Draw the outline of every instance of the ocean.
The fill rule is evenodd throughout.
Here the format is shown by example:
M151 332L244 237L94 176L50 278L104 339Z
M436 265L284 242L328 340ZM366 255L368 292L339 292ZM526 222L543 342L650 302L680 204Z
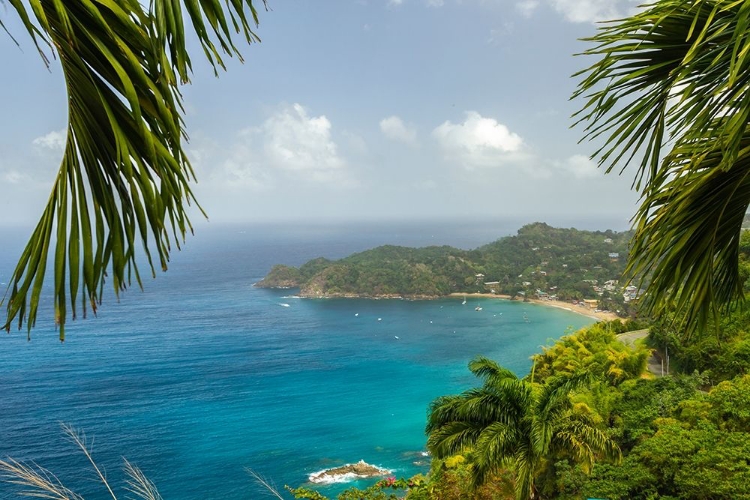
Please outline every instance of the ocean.
M418 246L446 244L470 249L515 232L520 224L507 222L218 227L201 224L182 250L173 254L169 272L146 282L144 291L130 289L118 299L107 293L98 317L69 323L64 344L59 342L48 308L42 311L29 343L23 330L0 336L0 456L32 461L52 471L64 484L89 499L107 497L84 457L62 433L60 423L69 424L85 434L95 459L121 498L126 498L122 456L137 465L154 482L165 499L253 499L265 494L244 469L251 468L280 487L304 485L312 472L361 460L393 470L396 477L428 472L424 428L428 405L437 396L461 392L477 384L466 365L477 354L489 356L522 376L528 372L531 354L567 331L591 323L591 319L562 310L508 301L470 298L465 306L460 298L429 301L333 299L315 300L295 298L293 290L265 290L252 287L276 263L298 265L317 256L337 258L386 243ZM26 234L22 231L5 229L0 235L5 243L0 251L0 282L7 282ZM350 485L367 486L366 482L319 486L321 492L331 495ZM16 487L0 482L0 498L15 498Z

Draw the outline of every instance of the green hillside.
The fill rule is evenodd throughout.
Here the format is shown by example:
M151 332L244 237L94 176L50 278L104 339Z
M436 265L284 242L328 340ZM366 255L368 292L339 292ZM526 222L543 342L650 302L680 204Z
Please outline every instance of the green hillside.
M623 301L620 280L626 262L630 232L598 231L581 231L574 229L555 228L543 223L534 223L522 227L515 236L506 237L470 251L444 246L409 248L388 245L358 253L336 261L320 258L312 260L298 268L282 265L275 266L257 286L271 288L299 288L301 295L309 297L385 297L430 298L445 296L452 293L493 293L514 296L550 296L565 300L586 298L612 300L619 304Z

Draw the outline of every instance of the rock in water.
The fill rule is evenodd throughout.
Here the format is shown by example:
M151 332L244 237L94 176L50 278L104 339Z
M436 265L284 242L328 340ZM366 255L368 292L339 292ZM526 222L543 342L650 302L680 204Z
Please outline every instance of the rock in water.
M361 460L354 464L347 464L343 466L327 469L311 474L309 477L310 482L317 483L330 483L347 482L355 479L377 477L389 475L392 471L372 465Z

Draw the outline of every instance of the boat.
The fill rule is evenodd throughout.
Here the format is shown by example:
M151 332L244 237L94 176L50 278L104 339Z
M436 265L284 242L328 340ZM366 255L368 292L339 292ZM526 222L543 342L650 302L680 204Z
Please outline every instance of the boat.
M475 311L481 311L482 309L482 307L480 306L476 306L475 309Z
M462 303L462 305L465 305L467 303L466 298L465 296Z

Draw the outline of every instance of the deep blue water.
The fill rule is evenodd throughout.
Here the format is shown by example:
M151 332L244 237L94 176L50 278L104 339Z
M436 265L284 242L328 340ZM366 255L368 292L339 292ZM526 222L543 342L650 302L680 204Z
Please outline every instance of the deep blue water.
M465 366L475 354L488 355L523 376L530 366L529 357L550 339L591 322L587 318L559 310L500 300L481 300L482 312L475 312L476 300L462 306L460 299L429 301L301 300L289 296L289 291L260 290L252 287L276 262L297 265L316 256L336 258L384 243L415 245L444 244L472 248L513 232L519 226L478 224L416 225L214 228L202 226L181 252L174 254L169 272L145 283L145 292L130 290L118 301L107 295L98 318L70 323L65 344L58 343L49 311L43 311L29 343L23 331L0 336L0 456L33 461L52 470L69 487L89 498L106 498L81 454L62 436L60 422L71 424L93 440L93 456L106 471L117 492L123 493L122 456L139 465L166 499L249 499L262 494L244 469L249 466L280 485L303 485L311 472L363 459L406 476L428 469L419 453L425 446L424 426L427 406L436 396L463 391L475 382ZM0 282L7 280L23 239L23 232L5 230L0 255ZM0 498L10 498L14 488L0 483ZM333 486L322 490L331 494L341 488Z

